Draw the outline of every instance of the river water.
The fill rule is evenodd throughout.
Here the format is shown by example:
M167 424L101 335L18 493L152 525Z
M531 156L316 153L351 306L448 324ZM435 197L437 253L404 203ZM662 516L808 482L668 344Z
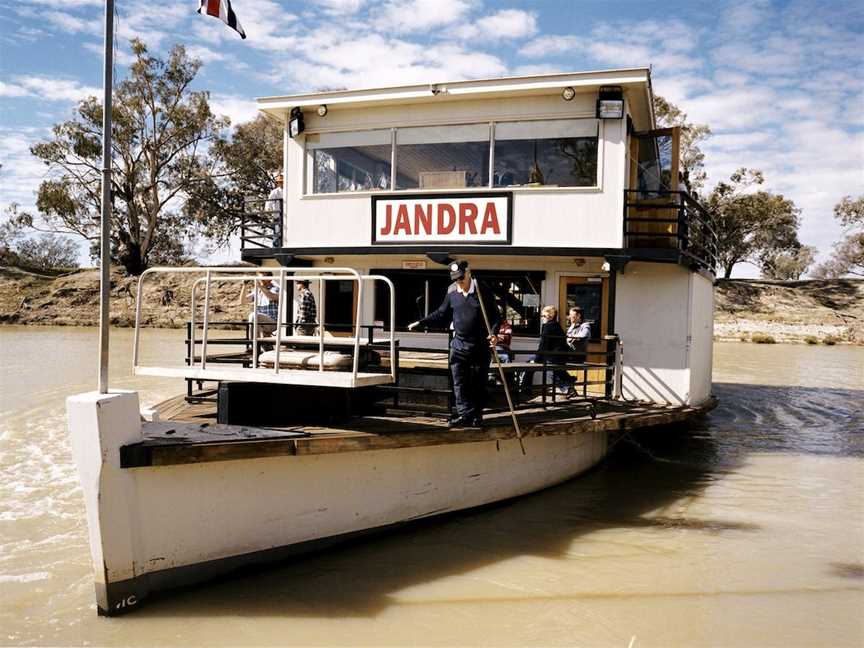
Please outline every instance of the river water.
M722 404L705 421L687 430L656 432L619 444L604 465L562 486L484 510L451 517L288 564L184 591L153 603L128 616L110 619L96 617L83 503L65 432L64 397L95 387L97 338L94 329L0 327L0 645L139 646L161 645L256 646L392 645L785 646L863 646L864 630L864 348L715 344L715 392ZM112 386L142 390L142 403L155 403L181 391L178 381L134 378L129 374L130 332L122 329L112 337ZM164 356L174 358L183 352L179 331L151 332Z

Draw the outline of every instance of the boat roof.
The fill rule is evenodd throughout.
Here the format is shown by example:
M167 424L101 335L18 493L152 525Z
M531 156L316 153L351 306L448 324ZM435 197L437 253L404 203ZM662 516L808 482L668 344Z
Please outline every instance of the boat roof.
M474 99L493 99L503 97L549 95L560 93L563 87L572 87L578 92L595 92L602 86L622 86L636 122L653 128L654 121L650 67L640 67L597 71L573 72L454 81L373 88L328 90L319 92L257 98L258 109L281 119L294 108L316 107L322 104L344 108L371 108L377 106L456 101Z

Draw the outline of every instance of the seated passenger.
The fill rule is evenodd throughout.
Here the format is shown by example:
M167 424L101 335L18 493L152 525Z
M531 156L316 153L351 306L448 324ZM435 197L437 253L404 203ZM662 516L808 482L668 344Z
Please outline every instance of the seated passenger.
M565 334L557 318L557 307L548 304L541 310L541 319L542 323L537 353L529 362L542 363L545 354L546 362L550 364L564 364L568 359L566 355L558 353L569 351ZM575 379L563 369L555 369L552 374L555 387L560 394L570 397L575 395L575 390L573 386ZM529 389L534 370L522 372L519 382L523 389Z
M569 312L569 324L567 332L567 344L570 350L581 354L573 357L574 362L580 363L585 362L588 342L591 335L591 326L589 322L584 321L582 308L578 306L573 306Z

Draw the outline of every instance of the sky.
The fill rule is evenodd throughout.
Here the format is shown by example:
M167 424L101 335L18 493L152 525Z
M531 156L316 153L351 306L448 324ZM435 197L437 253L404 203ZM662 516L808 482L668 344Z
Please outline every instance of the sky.
M236 124L255 117L254 98L332 88L354 88L540 73L651 66L655 91L682 108L692 122L709 124L714 134L703 146L710 187L743 165L764 171L767 189L791 198L802 211L801 241L818 248L822 259L843 234L831 211L843 196L864 194L864 2L835 0L747 1L550 0L529 2L490 0L232 0L233 7L249 38L244 40L216 19L197 15L198 0L116 0L116 75L123 76L130 59L128 39L140 37L154 53L164 55L178 42L204 62L195 87L211 91L211 106ZM47 170L29 154L30 145L49 137L52 125L72 116L77 101L89 95L101 96L103 0L0 0L0 165L0 211L13 201L32 211L38 186ZM757 268L739 264L733 276L758 276Z

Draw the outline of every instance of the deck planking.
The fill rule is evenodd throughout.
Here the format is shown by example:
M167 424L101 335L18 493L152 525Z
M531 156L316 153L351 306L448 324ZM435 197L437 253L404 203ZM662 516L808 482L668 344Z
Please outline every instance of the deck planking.
M329 426L299 425L263 427L217 424L216 419L216 403L211 401L188 403L182 395L158 404L159 422L143 423L144 441L126 446L121 450L121 466L125 468L185 464L291 455L313 455L505 440L516 438L509 413L488 414L482 428L448 428L445 421L433 417L369 415L353 417ZM522 410L517 414L524 438L601 431L623 433L639 429L682 422L709 411L717 402L712 399L698 407L626 402L597 402L597 417L592 419L584 402L568 403Z

